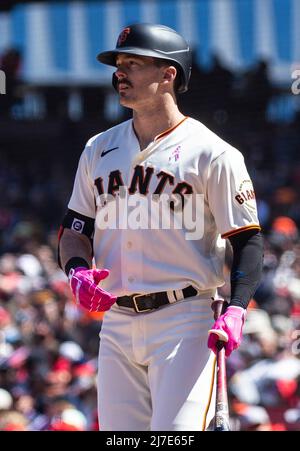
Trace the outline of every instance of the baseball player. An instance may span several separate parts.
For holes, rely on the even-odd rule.
[[[68,209],[60,230],[59,255],[60,264],[68,276],[75,301],[89,311],[105,313],[100,335],[98,389],[99,422],[101,430],[166,430],[205,430],[214,414],[213,401],[216,342],[219,336],[226,340],[225,348],[227,357],[240,343],[247,305],[260,279],[262,262],[262,243],[253,187],[241,153],[196,120],[184,116],[178,109],[176,95],[187,91],[191,70],[191,52],[184,38],[172,29],[162,25],[134,24],[123,29],[118,38],[116,48],[99,54],[98,61],[115,67],[112,81],[122,105],[133,110],[132,118],[93,137],[88,141],[81,156]],[[224,284],[223,269],[226,238],[230,241],[233,251],[233,261],[231,273],[231,298],[226,312],[213,324],[211,302],[217,295],[217,288]],[[171,215],[169,223],[163,221],[165,212]],[[191,211],[197,220],[192,222]]]

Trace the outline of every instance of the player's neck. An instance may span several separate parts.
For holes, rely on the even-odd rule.
[[[159,107],[155,106],[155,108],[147,108],[147,110],[139,111],[133,111],[133,126],[140,145],[141,150],[145,149],[150,143],[154,141],[157,136],[169,129],[175,127],[179,123],[180,123],[185,116],[179,111],[177,106],[174,102],[173,104],[163,104]]]

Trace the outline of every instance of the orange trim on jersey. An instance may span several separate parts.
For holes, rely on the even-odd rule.
[[[189,118],[187,116],[183,118],[179,123],[163,132],[157,135],[154,139],[154,141],[155,141],[165,136],[170,133],[174,130],[180,125],[187,119]]]
[[[230,231],[225,233],[220,236],[223,238],[227,238],[231,236],[235,235],[247,230],[254,229],[261,230],[261,227],[258,225],[254,224],[252,225],[246,226]]]
[[[207,416],[210,406],[212,398],[213,390],[214,386],[215,374],[216,361],[216,357],[215,356],[213,363],[213,373],[212,373],[210,389],[208,403],[205,410],[204,417],[202,425],[202,431],[205,431],[206,426]]]

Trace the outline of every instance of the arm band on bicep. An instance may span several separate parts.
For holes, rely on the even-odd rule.
[[[68,209],[66,214],[62,222],[62,227],[72,230],[78,233],[86,235],[88,238],[92,239],[94,231],[94,225],[95,221],[94,219],[80,214],[73,210]]]
[[[260,281],[262,272],[263,254],[263,241],[262,234],[254,230],[249,230],[228,238],[233,248],[233,261],[231,271],[231,298],[230,305],[234,305],[246,309],[250,301],[253,296]]]

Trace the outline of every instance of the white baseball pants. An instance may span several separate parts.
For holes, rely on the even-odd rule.
[[[190,298],[147,313],[136,313],[127,308],[121,308],[115,305],[105,314],[100,334],[99,368],[98,377],[98,402],[100,431],[192,431],[205,430],[214,414],[215,366],[215,356],[207,347],[208,330],[213,326],[213,315],[208,298],[202,299]]]

